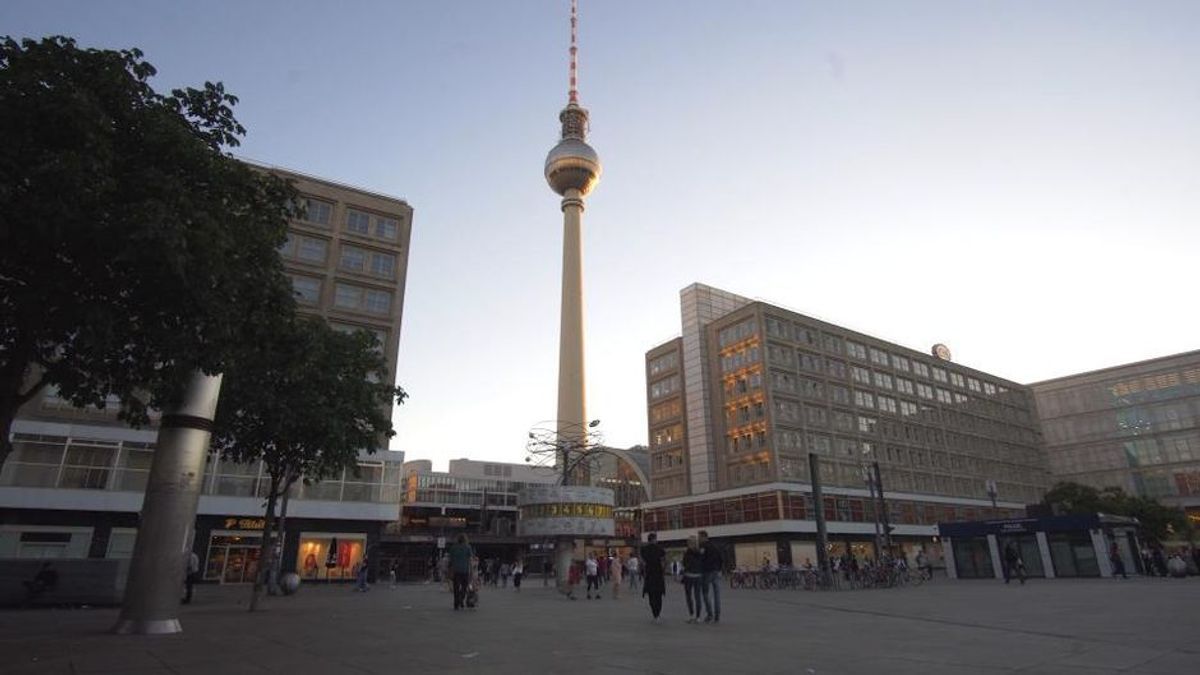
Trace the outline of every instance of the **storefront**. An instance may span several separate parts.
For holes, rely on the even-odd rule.
[[[947,575],[951,578],[1004,578],[1004,560],[1010,550],[1020,558],[1026,577],[1107,577],[1113,575],[1109,554],[1114,544],[1128,571],[1139,569],[1133,553],[1139,549],[1136,519],[1102,514],[1082,514],[1050,517],[951,523],[941,523],[938,527],[944,542],[947,561]]]
[[[304,580],[316,580],[332,581],[353,579],[362,563],[367,546],[366,534],[356,533],[301,532],[296,557],[296,570]]]
[[[358,521],[300,518],[288,518],[283,542],[279,551],[282,572],[297,572],[305,580],[334,582],[354,579],[365,555],[369,554],[377,544],[380,524],[367,521]],[[265,525],[265,518],[240,516],[200,516],[197,520],[195,551],[200,558],[204,581],[226,584],[251,583],[259,570],[262,532]]]

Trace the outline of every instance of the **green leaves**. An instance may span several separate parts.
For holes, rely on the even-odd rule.
[[[348,334],[337,332],[318,318],[305,317],[260,326],[256,338],[244,346],[225,375],[212,446],[234,461],[248,462],[263,459],[272,477],[303,476],[308,482],[339,474],[343,468],[355,468],[360,451],[375,452],[394,434],[390,420],[391,407],[405,398],[403,390],[385,382],[386,364],[374,347],[374,336],[365,331]]]
[[[286,237],[288,205],[296,194],[284,181],[246,166],[224,153],[245,132],[232,113],[236,99],[217,83],[160,96],[148,83],[155,71],[138,50],[80,49],[71,38],[55,37],[39,40],[0,40],[0,206],[0,444],[0,461],[7,452],[8,425],[19,406],[45,384],[52,384],[74,405],[102,405],[110,394],[122,398],[121,417],[134,425],[147,422],[147,406],[166,408],[177,401],[186,374],[196,369],[211,373],[226,370],[231,353],[246,340],[247,326],[292,315],[295,303],[276,250]]]
[[[1153,540],[1162,541],[1172,539],[1190,532],[1189,523],[1181,510],[1162,505],[1154,499],[1129,495],[1117,487],[1109,487],[1099,490],[1093,487],[1071,482],[1057,482],[1045,496],[1042,501],[1059,512],[1076,514],[1099,513],[1136,517]]]

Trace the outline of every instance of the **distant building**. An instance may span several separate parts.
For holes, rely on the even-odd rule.
[[[131,556],[157,432],[155,428],[133,430],[116,420],[117,400],[103,410],[74,408],[51,389],[25,406],[13,426],[12,439],[15,449],[0,471],[0,557],[46,558],[65,557],[119,558]],[[289,239],[280,251],[298,297],[301,311],[321,316],[339,330],[370,330],[387,360],[388,378],[394,381],[413,211],[405,201],[279,168],[255,167],[293,180],[306,206],[305,214],[291,223]],[[282,567],[314,579],[351,577],[365,550],[377,544],[383,524],[398,521],[403,453],[384,451],[360,456],[358,470],[312,485],[297,485],[291,495]],[[212,456],[207,464],[194,535],[194,549],[200,557],[204,579],[226,583],[250,582],[257,568],[266,479],[259,464],[240,465]]]
[[[858,555],[872,555],[875,510],[863,472],[878,462],[895,539],[909,552],[920,546],[937,555],[935,523],[1020,515],[1026,503],[1038,501],[1050,485],[1032,395],[1026,386],[949,361],[948,350],[933,356],[784,309],[696,283],[681,291],[682,336],[647,351],[646,364],[651,500],[644,508],[644,530],[658,532],[660,540],[679,542],[702,527],[732,545],[737,564],[757,567],[764,560],[797,563],[816,556],[808,455],[818,454],[830,537],[836,555],[851,548]],[[996,483],[995,507],[986,488],[990,480]]]
[[[1050,469],[1056,480],[1071,481],[1099,488],[1118,487],[1133,495],[1155,498],[1165,504],[1184,508],[1200,525],[1200,350],[1052,379],[1032,384],[1042,425]]]

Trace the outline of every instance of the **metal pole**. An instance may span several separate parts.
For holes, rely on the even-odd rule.
[[[828,550],[828,538],[825,518],[820,476],[820,459],[818,453],[809,453],[809,461],[810,479],[814,504],[814,517],[817,529],[817,555],[821,581],[823,586],[827,586],[831,583],[827,548]]]
[[[889,524],[889,520],[879,464],[876,460],[872,464],[875,480],[885,545],[885,549],[889,555],[893,555],[892,548],[892,541]]]
[[[138,534],[130,566],[124,601],[114,632],[121,634],[164,634],[182,632],[178,618],[181,593],[212,428],[222,379],[221,375],[210,376],[197,372],[191,375],[179,407],[163,415],[144,497]]]
[[[876,493],[874,480],[870,468],[864,464],[862,467],[864,479],[868,486],[872,507],[874,526],[874,537],[873,544],[874,556],[876,561],[880,560],[881,531],[880,520],[880,512],[876,500]]]

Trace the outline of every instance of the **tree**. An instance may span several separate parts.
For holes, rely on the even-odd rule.
[[[384,381],[386,365],[372,334],[363,330],[348,335],[334,330],[317,317],[307,317],[260,327],[258,338],[241,350],[225,377],[213,435],[213,449],[238,462],[262,461],[268,480],[259,572],[253,585],[250,611],[256,610],[267,573],[274,566],[275,555],[269,539],[276,526],[276,504],[299,479],[312,482],[340,474],[345,468],[356,470],[360,451],[372,452],[394,434],[390,420],[391,405],[406,398],[402,389]],[[282,545],[283,530],[280,525],[278,539]]]
[[[246,327],[294,312],[294,299],[276,249],[284,241],[295,192],[281,179],[253,170],[224,152],[245,133],[231,111],[237,100],[217,82],[160,95],[148,83],[156,71],[137,49],[118,51],[79,48],[71,38],[53,37],[37,41],[0,38],[0,196],[0,465],[9,456],[11,426],[18,409],[49,385],[73,405],[104,407],[110,395],[121,399],[120,418],[135,426],[148,422],[148,410],[176,405],[190,372],[220,373]]]
[[[1191,527],[1182,511],[1163,505],[1151,498],[1130,496],[1117,486],[1100,489],[1072,482],[1057,482],[1043,498],[1043,503],[1051,507],[1055,513],[1081,514],[1100,513],[1133,517],[1138,519],[1144,531],[1152,540],[1163,541],[1178,536],[1191,537]]]

